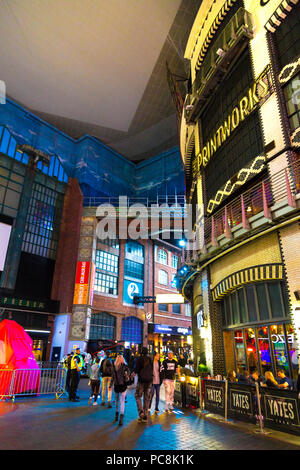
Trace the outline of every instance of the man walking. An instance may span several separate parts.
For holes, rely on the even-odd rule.
[[[112,376],[113,370],[112,363],[109,358],[110,358],[110,351],[106,351],[100,367],[100,371],[102,378],[102,401],[101,406],[105,406],[105,401],[106,387],[107,389],[107,400],[108,408],[112,408],[111,404],[112,388],[111,384],[112,380]]]
[[[69,400],[75,402],[75,401],[79,401],[79,397],[77,395],[77,391],[79,383],[81,376],[81,369],[83,368],[84,362],[83,364],[83,359],[80,353],[80,348],[76,348],[75,353],[72,357],[71,362],[71,370],[69,396]]]
[[[170,412],[174,411],[173,409],[174,397],[175,379],[175,375],[179,370],[177,361],[173,357],[173,352],[169,350],[168,356],[163,362],[161,367],[161,371],[164,378],[163,382],[165,387],[165,399],[166,405],[165,412]]]
[[[135,395],[139,416],[138,421],[146,423],[147,419],[148,412],[151,399],[151,391],[153,379],[153,366],[152,359],[148,355],[148,351],[146,347],[143,347],[141,353],[141,357],[138,358],[135,368],[134,372],[138,375],[138,381]],[[141,399],[143,395],[143,405]]]

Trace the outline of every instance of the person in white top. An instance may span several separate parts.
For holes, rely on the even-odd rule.
[[[153,359],[153,380],[151,392],[151,400],[149,410],[150,411],[154,394],[155,392],[156,394],[155,413],[156,415],[159,411],[160,391],[161,382],[160,365],[160,354],[156,352]]]

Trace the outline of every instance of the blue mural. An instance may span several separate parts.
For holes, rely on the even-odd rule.
[[[128,160],[95,138],[87,135],[76,140],[60,131],[11,100],[7,99],[5,104],[0,104],[0,125],[7,130],[14,141],[18,144],[28,144],[50,155],[54,160],[58,159],[67,175],[78,179],[84,196],[93,197],[114,196],[125,195],[129,197],[146,198],[153,200],[168,195],[181,195],[185,193],[184,180],[184,173],[178,146],[146,161],[136,164]]]

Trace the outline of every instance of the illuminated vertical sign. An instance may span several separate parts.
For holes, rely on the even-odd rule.
[[[94,290],[95,279],[96,267],[95,263],[91,263],[91,273],[90,278],[89,295],[89,305],[91,305],[93,304]]]
[[[89,295],[89,286],[90,268],[91,262],[79,261],[77,264],[77,269],[75,283],[74,295],[73,304],[87,304]]]

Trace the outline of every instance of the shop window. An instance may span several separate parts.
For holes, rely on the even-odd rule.
[[[248,368],[251,373],[254,370],[258,367],[257,358],[257,350],[256,345],[255,334],[254,329],[250,328],[249,328],[245,330],[245,341],[247,358]]]
[[[139,263],[128,259],[125,259],[124,266],[124,276],[127,276],[136,279],[143,280],[144,278],[144,265],[143,263]]]
[[[115,255],[105,251],[97,250],[96,253],[96,268],[101,270],[108,271],[111,273],[118,274],[118,261],[119,257]]]
[[[235,330],[234,333],[234,346],[235,354],[236,366],[239,371],[240,367],[245,366],[246,362],[245,349],[243,334],[243,330]]]
[[[172,255],[172,268],[177,269],[178,263],[178,257],[176,255]]]
[[[167,286],[168,284],[168,274],[167,272],[163,270],[159,270],[158,273],[158,282],[163,285]]]
[[[291,324],[287,324],[286,327],[287,341],[290,359],[292,370],[292,379],[296,381],[298,377],[299,363],[299,361],[297,355],[297,345],[295,333],[294,328]]]
[[[291,132],[300,127],[300,105],[298,97],[299,97],[299,92],[300,74],[299,72],[284,88],[284,92],[287,110]]]
[[[261,373],[264,375],[266,371],[268,371],[272,370],[272,361],[271,359],[272,351],[270,343],[268,327],[266,326],[262,326],[257,329],[257,330],[259,357],[261,368]]]
[[[231,297],[232,303],[233,318],[234,324],[238,324],[240,323],[238,307],[238,299],[237,294],[238,293],[234,292]]]
[[[283,325],[270,325],[270,336],[272,344],[275,363],[275,374],[276,376],[279,368],[284,368],[288,377],[289,375],[289,368],[288,357]]]

